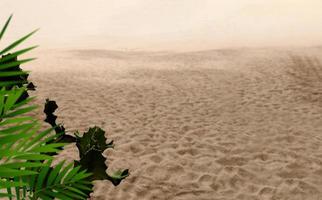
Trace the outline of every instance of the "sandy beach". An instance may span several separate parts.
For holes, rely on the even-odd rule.
[[[116,188],[108,181],[96,181],[90,199],[95,200],[322,200],[322,19],[322,0],[227,0],[223,1],[207,0],[161,0],[157,1],[135,0],[57,0],[53,1],[33,0],[0,0],[0,21],[3,25],[12,13],[13,19],[0,44],[0,51],[37,28],[37,32],[9,53],[35,45],[41,45],[18,59],[34,57],[39,58],[29,63],[23,63],[22,68],[31,71],[30,79],[38,88],[31,94],[38,97],[33,103],[41,107],[34,113],[38,119],[44,120],[43,107],[46,99],[55,100],[59,107],[55,114],[59,116],[56,123],[63,123],[68,133],[73,134],[77,129],[81,133],[96,125],[105,130],[108,140],[114,140],[115,148],[106,150],[103,155],[107,157],[108,173],[120,169],[129,169],[130,175]],[[65,159],[72,162],[79,157],[76,146],[68,145],[57,157],[56,162]]]
[[[322,200],[322,92],[322,66],[318,61],[322,54],[322,48],[313,48],[281,49],[229,49],[193,52],[172,53],[168,52],[127,52],[96,49],[40,49],[34,52],[39,59],[23,68],[32,70],[31,79],[38,87],[34,95],[38,96],[36,103],[42,105],[46,98],[54,99],[59,106],[57,113],[59,122],[63,122],[70,133],[76,130],[85,131],[88,127],[96,125],[105,129],[107,138],[115,141],[115,149],[105,152],[110,171],[120,168],[129,168],[131,175],[117,187],[106,181],[96,181],[91,199],[100,200],[220,200]],[[71,146],[63,151],[59,158],[77,159],[77,149]],[[45,115],[39,114],[38,118],[43,119]],[[43,112],[40,106],[39,113]]]

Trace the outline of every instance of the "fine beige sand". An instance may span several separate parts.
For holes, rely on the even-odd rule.
[[[181,53],[157,52],[123,52],[94,49],[86,50],[67,49],[59,50],[38,50],[34,53],[40,58],[24,68],[32,70],[31,78],[39,88],[33,94],[38,96],[36,103],[42,104],[47,97],[57,101],[59,108],[57,112],[59,122],[63,122],[70,133],[76,130],[85,131],[89,126],[97,125],[106,130],[106,137],[115,141],[115,149],[105,152],[110,171],[120,168],[129,168],[131,175],[117,187],[106,181],[96,181],[92,198],[96,200],[150,200],[154,199],[175,200],[274,200],[322,200],[322,67],[319,63],[322,53],[322,48],[317,48],[279,49],[230,49]],[[71,146],[63,151],[59,158],[77,159],[77,149]]]

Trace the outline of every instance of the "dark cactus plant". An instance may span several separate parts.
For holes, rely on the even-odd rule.
[[[105,163],[106,159],[102,154],[107,148],[114,148],[113,141],[106,143],[105,131],[100,128],[96,126],[91,128],[81,136],[77,130],[75,133],[75,137],[70,135],[66,135],[65,129],[63,125],[57,125],[56,122],[57,116],[53,114],[58,107],[55,101],[53,101],[46,99],[44,111],[46,115],[46,119],[44,121],[50,124],[54,128],[57,135],[57,138],[50,141],[50,143],[71,143],[75,142],[79,152],[80,161],[74,161],[75,167],[80,165],[80,168],[92,173],[91,180],[102,180],[106,179],[112,182],[115,186],[119,184],[124,179],[129,175],[128,169],[118,171],[110,175],[106,173],[107,167]]]
[[[87,132],[84,133],[82,137],[77,133],[75,133],[76,139],[76,144],[78,148],[80,160],[75,162],[75,166],[81,166],[81,169],[86,169],[93,174],[91,178],[94,180],[99,180],[106,179],[110,181],[115,185],[117,185],[125,178],[129,175],[128,169],[122,171],[122,170],[116,172],[112,175],[106,174],[107,167],[105,163],[105,158],[102,154],[106,149],[110,148],[114,148],[113,141],[106,143],[105,131],[95,125],[93,128],[89,128]]]
[[[61,142],[64,143],[68,143],[75,142],[76,140],[76,138],[65,133],[65,129],[63,125],[57,125],[56,122],[57,116],[53,114],[58,107],[58,106],[55,101],[51,101],[48,99],[47,98],[45,103],[44,110],[45,115],[46,113],[46,118],[44,121],[50,124],[54,129],[58,137],[51,141],[53,143]]]

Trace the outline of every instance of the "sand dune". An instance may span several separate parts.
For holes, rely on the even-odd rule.
[[[257,199],[310,200],[322,200],[322,95],[321,91],[322,80],[318,79],[322,69],[317,61],[300,60],[303,56],[314,57],[322,54],[322,48],[309,48],[305,49],[255,49],[223,50],[181,53],[120,52],[101,50],[42,50],[37,53],[39,59],[26,68],[33,71],[31,79],[38,85],[37,96],[37,103],[42,103],[48,97],[57,101],[59,120],[71,131],[78,129],[82,131],[95,124],[107,130],[107,138],[115,140],[115,150],[105,152],[110,169],[129,168],[131,175],[119,187],[114,187],[111,183],[103,181],[96,182],[92,199],[137,200],[165,199],[184,200],[226,200],[230,199],[247,200]],[[77,158],[77,151],[71,147],[62,152],[61,157],[73,159]],[[312,66],[318,73],[312,72]]]

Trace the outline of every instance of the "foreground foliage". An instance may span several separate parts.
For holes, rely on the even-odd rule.
[[[29,114],[38,107],[29,103],[35,98],[29,97],[28,90],[35,90],[34,84],[28,81],[29,72],[22,70],[19,66],[34,59],[34,58],[20,60],[16,59],[21,55],[35,48],[35,46],[16,51],[10,54],[8,53],[28,38],[35,33],[35,30],[0,51],[0,144],[0,198],[6,197],[10,199],[60,199],[67,200],[86,199],[92,191],[92,180],[107,179],[111,181],[114,185],[118,185],[124,178],[128,176],[128,170],[119,171],[110,176],[106,172],[105,158],[101,155],[105,149],[113,147],[113,142],[106,144],[106,139],[103,130],[97,127],[92,128],[81,136],[78,133],[75,137],[66,134],[63,126],[57,125],[55,121],[57,117],[53,113],[58,107],[55,102],[48,100],[45,105],[46,121],[52,125],[52,128],[42,131],[40,122],[34,118]],[[63,162],[53,165],[53,155],[58,154],[62,150],[64,146],[71,142],[75,142],[79,150],[81,159],[72,163],[67,163]],[[0,42],[3,37],[6,30],[11,20],[11,16],[5,24],[0,33]]]

